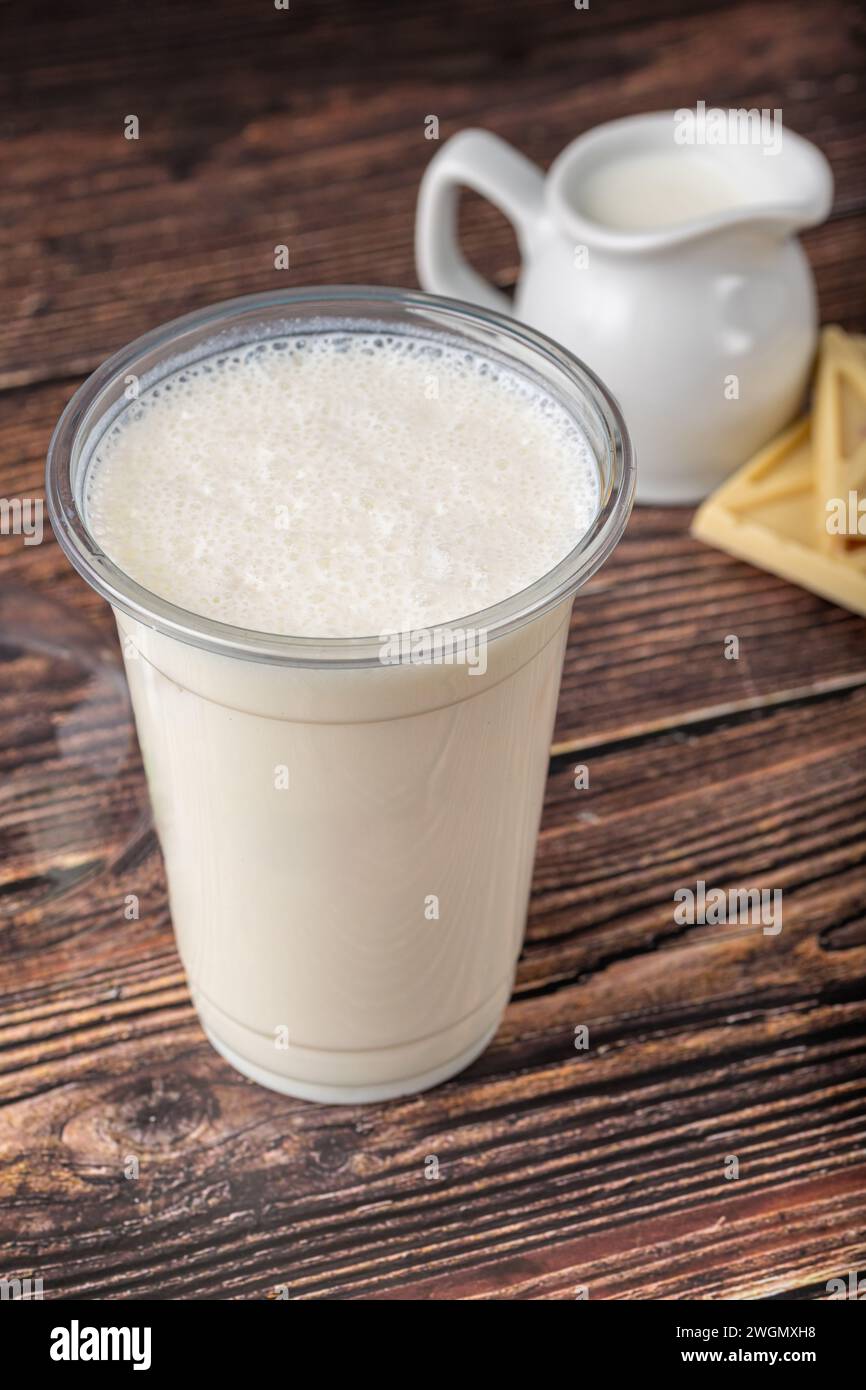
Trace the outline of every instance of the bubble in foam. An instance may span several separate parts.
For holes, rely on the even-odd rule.
[[[114,562],[143,586],[191,612],[259,631],[311,637],[355,637],[454,622],[521,591],[560,561],[585,534],[599,506],[598,474],[587,441],[566,409],[529,380],[491,360],[436,339],[397,334],[325,332],[262,341],[182,367],[127,405],[98,444],[87,477],[85,512],[90,531]]]

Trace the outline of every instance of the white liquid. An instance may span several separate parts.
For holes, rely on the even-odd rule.
[[[495,1031],[509,996],[522,937],[571,601],[488,645],[486,672],[456,665],[305,669],[223,656],[180,642],[116,611],[154,812],[166,864],[175,932],[199,1016],[216,1047],[245,1074],[292,1095],[335,1102],[383,1098],[428,1086],[467,1065]],[[262,351],[212,372],[187,370],[185,380],[138,405],[102,445],[89,490],[91,525],[110,554],[148,586],[196,611],[287,633],[366,634],[458,618],[536,579],[576,543],[591,519],[599,489],[587,445],[558,405],[476,358],[380,349],[359,343],[344,354],[331,347]],[[287,532],[273,526],[273,508],[287,505],[293,520]],[[424,394],[431,377],[438,381],[438,399]]]
[[[250,347],[183,371],[130,406],[102,444],[90,474],[86,512],[93,535],[121,568],[144,586],[192,612],[253,629],[297,636],[358,637],[433,625],[467,616],[520,591],[555,565],[584,534],[598,506],[597,478],[585,443],[562,406],[488,361],[424,339],[323,335]]]
[[[623,231],[653,230],[671,226],[738,207],[749,200],[746,190],[718,161],[701,157],[687,148],[676,151],[647,153],[612,160],[588,172],[577,189],[577,203],[582,214],[600,225]]]

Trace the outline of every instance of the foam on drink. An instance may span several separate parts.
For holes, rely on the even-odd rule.
[[[359,637],[456,621],[515,594],[553,568],[583,537],[597,511],[600,485],[588,443],[565,408],[531,382],[492,360],[430,336],[329,332],[261,341],[180,368],[126,406],[99,443],[88,474],[84,513],[95,539],[122,569],[145,587],[193,613],[260,631],[312,637]]]

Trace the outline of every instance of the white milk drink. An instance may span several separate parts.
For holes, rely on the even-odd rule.
[[[659,230],[702,217],[714,216],[760,198],[763,189],[748,186],[745,171],[725,168],[719,161],[681,148],[670,152],[647,151],[607,161],[586,173],[577,193],[577,204],[583,214],[600,225],[619,231]]]
[[[245,1074],[292,1095],[337,1102],[381,1098],[429,1086],[465,1066],[494,1034],[509,994],[521,945],[571,598],[485,645],[483,632],[465,638],[462,659],[448,661],[434,634],[525,589],[563,559],[585,533],[599,506],[599,472],[586,439],[565,407],[528,378],[435,336],[328,333],[264,340],[179,369],[125,407],[101,439],[87,472],[84,513],[94,540],[129,577],[189,612],[254,632],[310,639],[377,637],[383,659],[370,665],[325,668],[240,659],[178,641],[116,608],[136,719],[167,874],[174,927],[197,1010],[213,1045]],[[391,638],[413,631],[415,652]]]

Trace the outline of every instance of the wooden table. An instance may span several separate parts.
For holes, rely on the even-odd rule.
[[[350,1110],[284,1100],[240,1078],[210,1049],[195,1019],[173,943],[160,858],[146,820],[143,780],[115,668],[103,664],[112,640],[110,613],[69,569],[56,544],[0,537],[3,608],[3,924],[0,939],[0,1276],[41,1276],[46,1298],[268,1298],[282,1287],[293,1298],[573,1298],[583,1284],[593,1299],[827,1298],[826,1280],[866,1266],[866,916],[863,869],[866,822],[866,623],[849,613],[690,540],[686,511],[639,508],[615,557],[576,605],[524,951],[515,997],[492,1047],[462,1077],[417,1098]],[[412,216],[419,175],[436,146],[424,138],[425,116],[437,114],[442,138],[471,123],[489,126],[545,164],[574,134],[608,117],[696,103],[783,108],[785,123],[821,144],[833,163],[838,191],[831,221],[806,237],[826,320],[862,329],[866,316],[866,113],[854,7],[841,3],[594,3],[583,13],[561,0],[341,4],[292,0],[290,10],[218,0],[209,5],[43,6],[15,11],[7,44],[0,187],[0,492],[38,497],[48,433],[76,383],[113,349],[161,320],[237,293],[318,282],[413,283]],[[696,882],[783,888],[784,931],[675,925],[673,891]],[[505,287],[516,278],[514,238],[498,214],[470,197],[462,221],[474,261]],[[33,616],[18,585],[65,610],[54,655],[34,654],[14,625]],[[91,633],[96,685],[58,653],[77,620]],[[277,243],[290,247],[290,271],[273,269]],[[590,767],[590,790],[574,790],[575,764]],[[740,637],[740,660],[724,659],[727,635]],[[579,1024],[590,1027],[590,1051],[573,1046]],[[138,115],[139,140],[124,139],[126,116]],[[440,1178],[425,1178],[427,1156],[438,1156]],[[124,915],[130,893],[140,900],[139,920]]]

